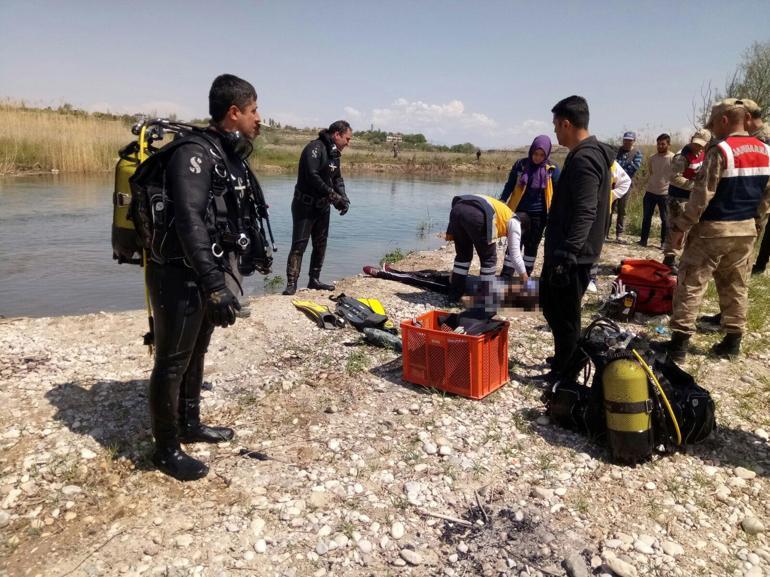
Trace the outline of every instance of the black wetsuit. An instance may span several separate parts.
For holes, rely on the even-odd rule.
[[[309,240],[313,242],[309,273],[310,279],[318,279],[323,265],[328,237],[330,217],[330,205],[334,205],[343,214],[348,210],[349,203],[340,169],[340,154],[328,133],[325,129],[319,133],[319,138],[310,142],[303,150],[299,161],[298,176],[291,208],[293,223],[292,244],[287,262],[287,283],[295,285],[300,274],[302,259]]]
[[[178,445],[178,433],[193,421],[199,421],[199,401],[203,375],[204,358],[214,327],[207,314],[206,297],[214,292],[227,290],[226,275],[238,277],[233,248],[223,247],[223,258],[216,258],[212,250],[211,221],[213,212],[211,191],[216,172],[226,175],[217,182],[226,186],[224,193],[228,208],[228,219],[237,219],[240,203],[234,197],[251,194],[248,170],[243,161],[228,150],[218,133],[209,130],[209,135],[218,140],[226,157],[226,164],[212,147],[193,142],[180,145],[172,154],[165,171],[169,204],[168,231],[155,247],[148,263],[147,280],[154,321],[155,362],[150,381],[150,409],[153,434],[159,447]]]

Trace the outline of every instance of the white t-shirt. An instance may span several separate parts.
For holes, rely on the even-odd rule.
[[[522,236],[521,222],[515,215],[507,222],[507,247],[504,265],[514,269],[517,274],[524,274],[526,269],[521,250]]]

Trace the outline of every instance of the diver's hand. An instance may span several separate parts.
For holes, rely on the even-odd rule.
[[[235,323],[236,317],[236,311],[240,310],[241,306],[238,300],[229,289],[225,287],[211,292],[207,295],[206,302],[206,309],[209,319],[215,326],[226,327]]]

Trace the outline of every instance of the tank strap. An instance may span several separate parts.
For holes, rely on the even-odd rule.
[[[654,411],[654,406],[651,398],[644,401],[632,402],[627,402],[605,401],[604,403],[605,409],[609,412],[616,414],[636,414],[643,413],[650,414]]]

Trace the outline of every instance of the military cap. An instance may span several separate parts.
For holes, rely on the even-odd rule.
[[[713,128],[713,125],[716,120],[729,111],[738,108],[746,109],[746,107],[743,100],[734,98],[726,98],[713,105],[711,111],[709,119],[705,127],[709,129]]]
[[[704,128],[705,129],[700,129],[695,132],[691,139],[691,142],[705,147],[709,142],[711,140],[712,136],[710,131]]]

